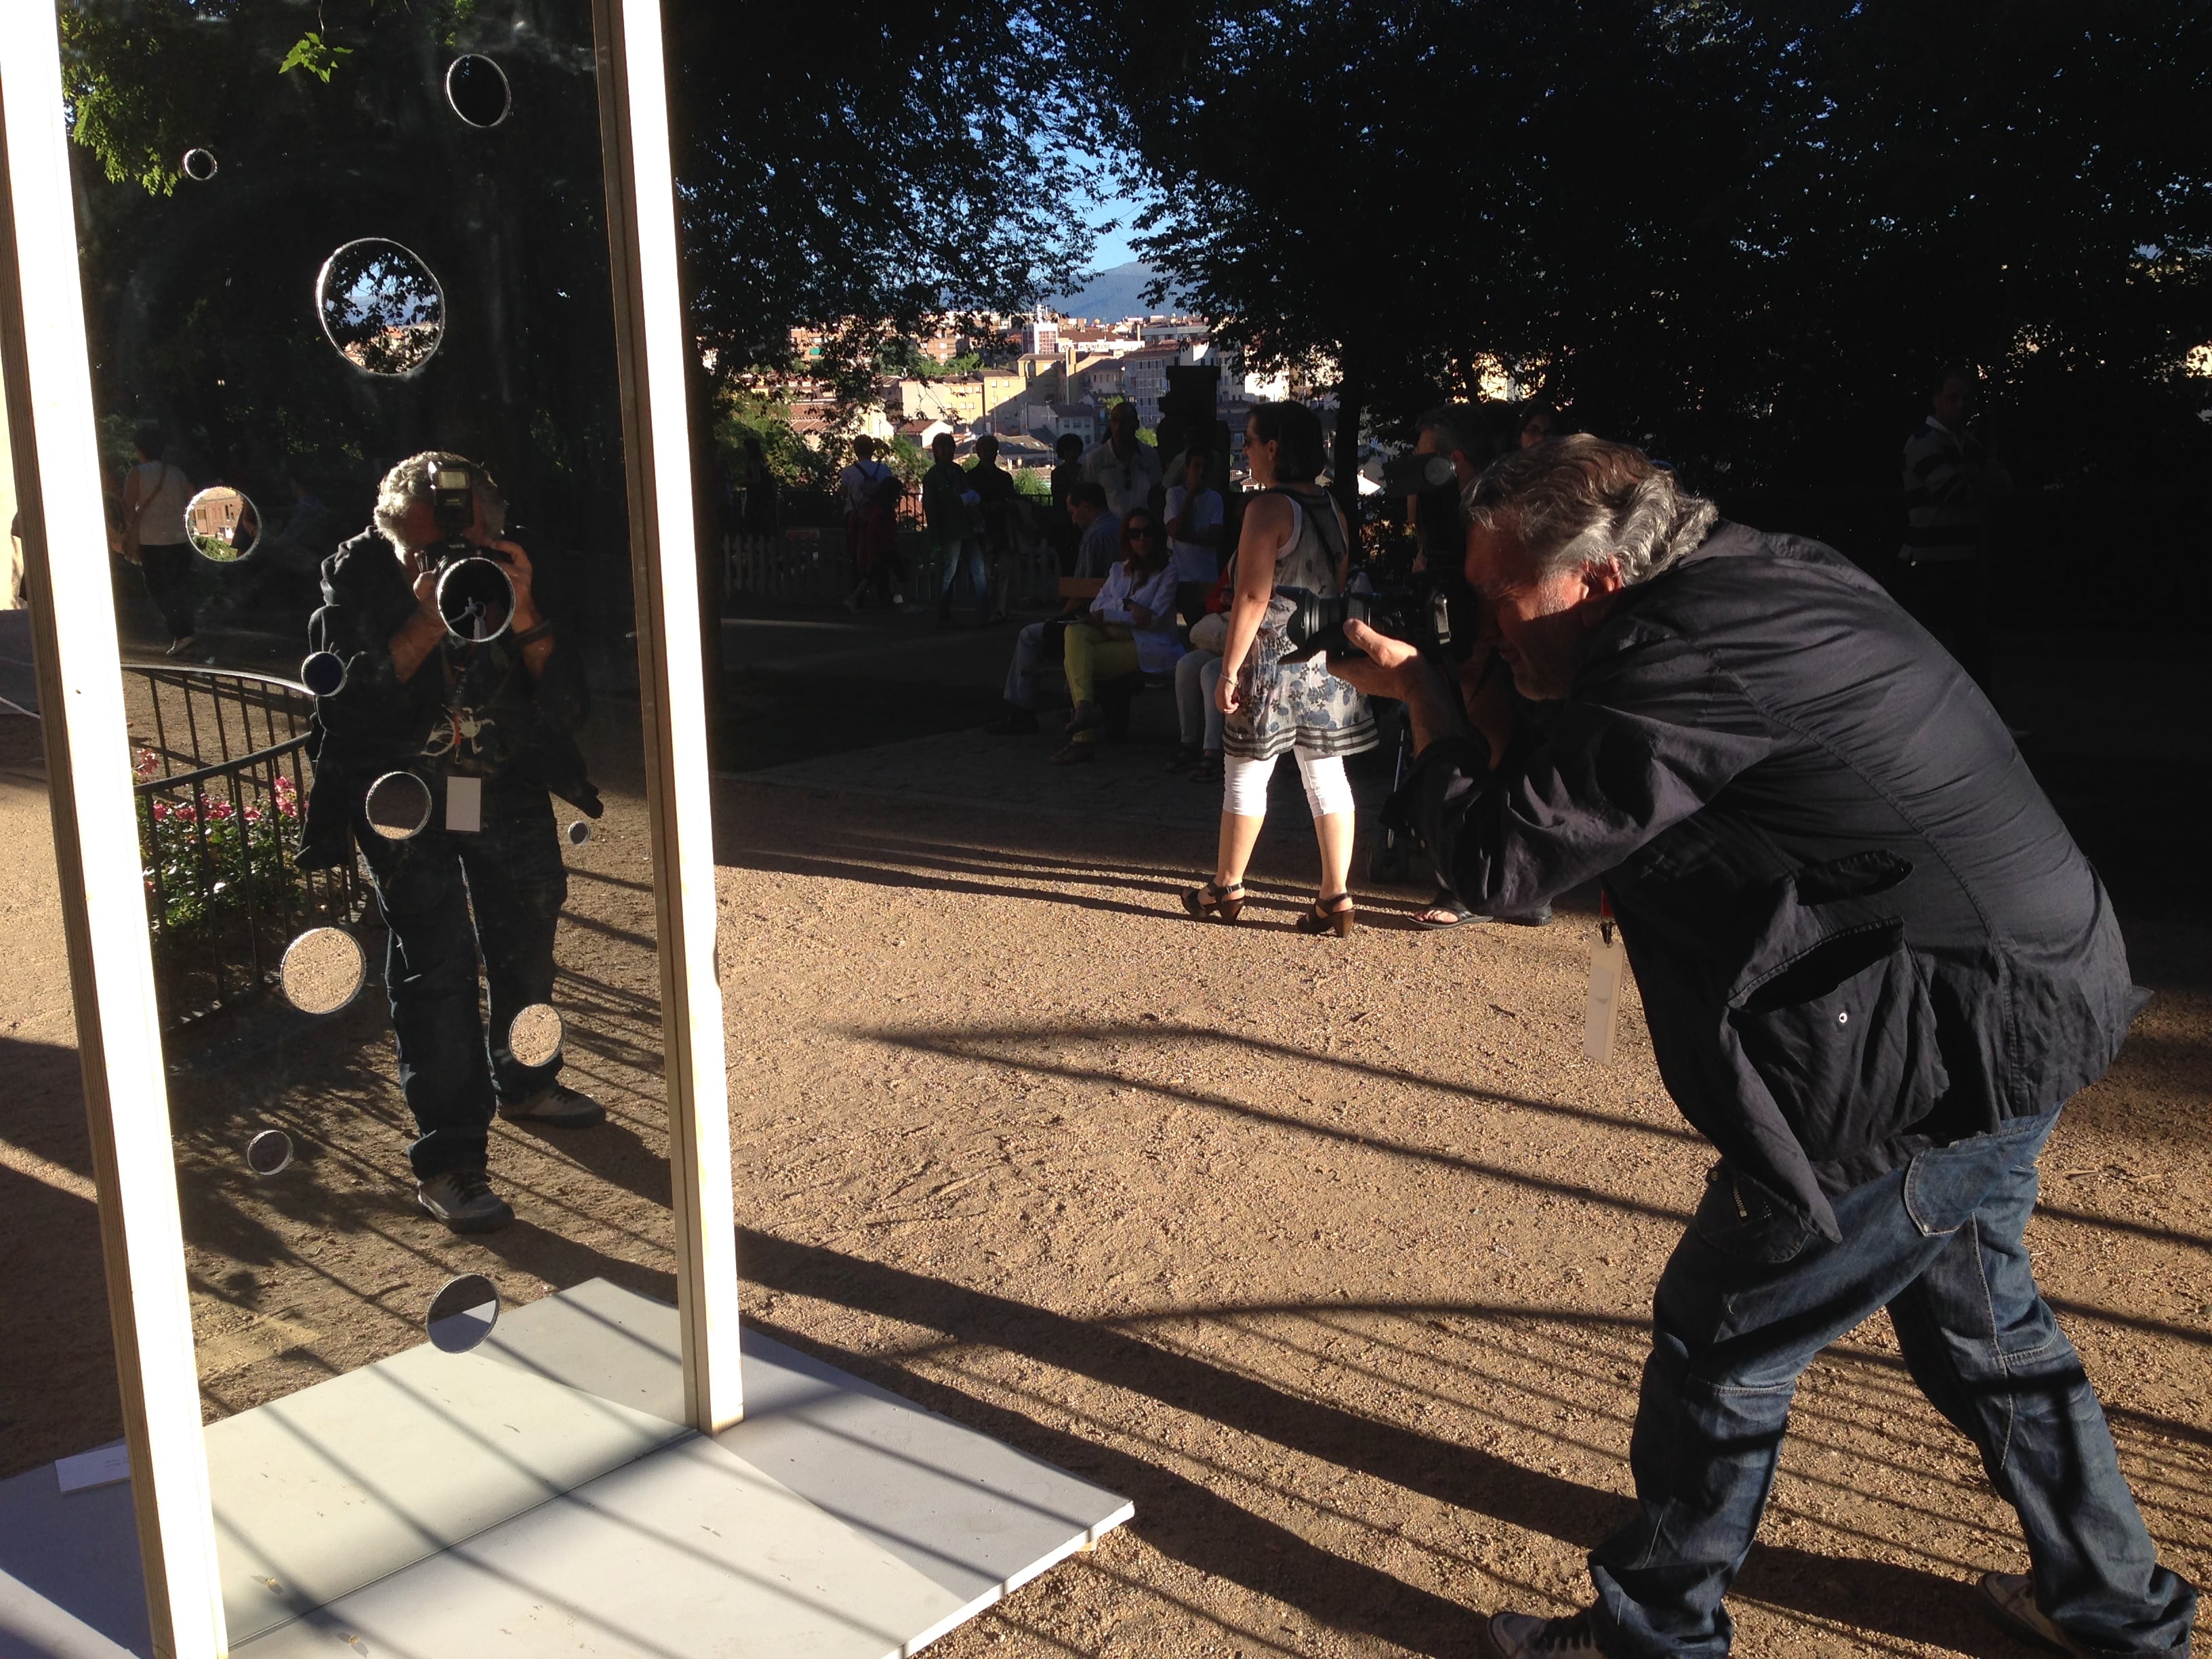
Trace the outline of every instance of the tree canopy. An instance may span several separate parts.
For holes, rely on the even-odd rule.
[[[946,311],[1017,311],[1070,284],[1091,251],[1081,204],[1096,170],[1077,161],[1063,137],[1073,111],[1055,9],[1026,0],[965,0],[897,7],[736,6],[692,0],[671,12],[680,191],[695,325],[721,369],[786,365],[793,325],[835,331],[810,370],[857,394],[896,336],[919,334]]]
[[[2206,13],[2179,0],[2088,10],[2063,0],[1989,0],[1941,8],[1892,0],[1807,0],[1761,9],[1708,3],[1389,0],[1353,11],[1303,0],[1248,8],[1140,0],[1085,15],[1091,108],[1137,175],[1163,188],[1139,250],[1258,357],[1334,356],[1348,401],[1400,418],[1445,392],[1466,395],[1492,361],[1528,390],[1572,405],[1580,422],[1753,479],[1812,480],[1845,451],[1857,465],[1885,461],[1942,362],[1979,364],[2018,429],[2055,434],[2051,466],[2087,409],[2126,409],[2185,437],[2203,388],[2178,373],[2189,349],[2212,338],[2212,131],[2194,115],[2212,89]],[[1156,54],[1110,53],[1109,39],[1127,32],[1170,43]]]

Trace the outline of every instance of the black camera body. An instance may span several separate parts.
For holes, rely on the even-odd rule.
[[[1323,653],[1338,657],[1364,655],[1344,635],[1344,624],[1357,619],[1379,633],[1427,651],[1449,645],[1452,637],[1449,598],[1443,586],[1423,576],[1417,576],[1410,586],[1326,598],[1308,589],[1278,586],[1274,594],[1292,605],[1285,634],[1291,648],[1281,660],[1298,664]]]
[[[1385,461],[1381,483],[1385,495],[1396,496],[1416,495],[1458,484],[1456,471],[1449,455],[1406,452]]]
[[[505,564],[512,562],[507,554],[496,548],[471,542],[467,537],[476,520],[475,476],[469,465],[448,463],[433,467],[430,477],[432,516],[443,538],[434,556],[435,563],[441,567],[454,561],[473,557],[489,557]]]

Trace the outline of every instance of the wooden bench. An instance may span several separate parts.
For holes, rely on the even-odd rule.
[[[1104,584],[1103,579],[1074,577],[1060,578],[1059,591],[1062,599],[1094,599],[1102,590]]]

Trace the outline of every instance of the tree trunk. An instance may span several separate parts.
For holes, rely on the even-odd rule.
[[[1356,538],[1359,523],[1359,430],[1364,392],[1363,364],[1348,349],[1340,362],[1340,374],[1332,465],[1334,495]]]

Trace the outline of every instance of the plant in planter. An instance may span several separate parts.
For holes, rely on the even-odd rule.
[[[201,943],[222,924],[252,915],[282,915],[296,905],[306,880],[292,861],[298,839],[300,805],[292,780],[278,776],[263,798],[238,801],[195,787],[184,799],[139,795],[139,829],[151,927],[156,948]],[[142,750],[136,769],[143,778],[159,768],[155,756]]]

